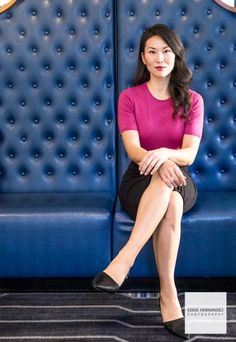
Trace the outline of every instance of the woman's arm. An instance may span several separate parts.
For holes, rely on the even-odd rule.
[[[122,139],[127,153],[129,157],[133,161],[138,164],[142,161],[149,152],[140,146],[140,141],[138,131],[134,130],[130,130],[122,132]],[[180,185],[185,185],[185,178],[183,174],[177,165],[173,161],[169,160],[165,160],[162,164],[163,166],[165,163],[165,167],[161,170],[160,174],[165,182],[170,187]]]
[[[130,159],[137,163],[137,164],[144,158],[148,151],[141,147],[140,144],[139,134],[138,131],[134,130],[127,130],[122,133],[122,138],[124,145],[126,151]]]
[[[177,165],[182,166],[186,166],[192,164],[196,156],[199,146],[200,142],[200,138],[196,136],[190,135],[184,135],[181,149],[177,149],[161,148],[149,151],[148,151],[139,164],[140,173],[146,175],[150,173],[154,174],[164,162],[168,159],[174,161]]]
[[[182,166],[191,165],[194,161],[196,157],[200,142],[200,138],[196,136],[184,134],[183,140],[181,149],[173,150],[175,149],[168,149],[169,151],[169,159],[170,159],[176,163],[177,165]]]

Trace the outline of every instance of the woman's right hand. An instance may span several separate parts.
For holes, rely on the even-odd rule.
[[[178,186],[185,186],[186,184],[186,178],[180,169],[178,165],[174,162],[168,159],[159,167],[158,171],[157,171],[162,179],[167,185],[168,187],[172,188],[172,187],[176,188]]]

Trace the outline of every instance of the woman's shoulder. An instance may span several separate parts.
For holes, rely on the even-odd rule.
[[[127,97],[131,99],[139,98],[139,96],[143,95],[144,91],[145,93],[146,83],[144,83],[139,85],[129,87],[121,91],[120,96],[121,97]]]
[[[193,102],[203,101],[203,98],[201,94],[194,90],[193,89],[189,89],[189,93],[192,101]]]

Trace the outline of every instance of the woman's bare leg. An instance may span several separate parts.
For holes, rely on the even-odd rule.
[[[181,227],[181,220],[183,212],[183,200],[181,196],[178,192],[174,191],[173,190],[166,213],[153,235],[153,245],[157,267],[159,274],[160,284],[161,307],[163,322],[179,318],[183,316],[177,295],[177,292],[174,279],[174,274],[180,239]]]
[[[143,194],[139,204],[136,220],[132,232],[128,241],[113,260],[104,271],[109,275],[120,285],[123,281],[129,270],[132,266],[138,254],[151,236],[162,219],[167,209],[173,188],[169,188],[156,172],[152,177],[152,178],[150,183]]]

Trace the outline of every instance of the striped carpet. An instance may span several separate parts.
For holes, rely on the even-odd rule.
[[[32,341],[32,342],[39,341],[104,341],[108,342],[112,341],[129,342],[175,342],[184,340],[173,335],[167,332],[163,327],[157,300],[158,294],[153,292],[133,293],[119,293],[112,295],[92,292],[78,293],[0,293],[0,341],[13,341],[17,342]],[[236,341],[236,293],[227,293],[227,335],[201,335],[192,337],[189,341],[199,341],[203,342],[222,341]],[[184,310],[184,293],[179,293],[179,299],[182,307]]]

